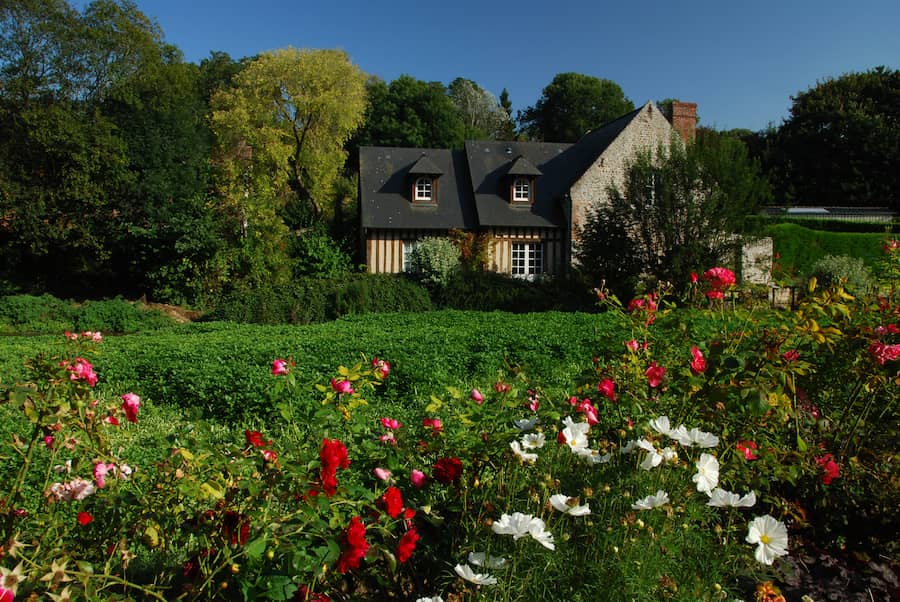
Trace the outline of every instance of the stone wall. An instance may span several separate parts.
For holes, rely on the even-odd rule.
[[[742,248],[741,265],[742,282],[746,283],[770,285],[771,281],[772,265],[774,251],[772,238],[764,238],[745,243]]]
[[[652,102],[647,102],[640,112],[574,184],[570,189],[571,205],[571,228],[575,239],[595,205],[608,203],[609,197],[607,191],[610,186],[622,187],[628,166],[640,150],[649,149],[656,150],[661,144],[667,147],[675,131],[659,110]]]

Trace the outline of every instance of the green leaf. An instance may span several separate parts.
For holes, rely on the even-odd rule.
[[[804,452],[808,449],[807,445],[803,439],[798,435],[797,436],[797,447],[800,452]]]
[[[290,577],[282,575],[272,575],[266,579],[265,584],[266,590],[265,599],[272,600],[287,600],[291,598],[298,588],[292,581]]]
[[[246,556],[254,560],[259,560],[267,547],[267,537],[264,535],[252,541],[244,547]]]

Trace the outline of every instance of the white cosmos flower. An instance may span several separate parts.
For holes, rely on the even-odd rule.
[[[704,452],[696,463],[697,473],[691,478],[697,485],[698,492],[710,493],[718,484],[719,472],[719,464],[717,459],[713,456]]]
[[[579,505],[577,498],[571,498],[563,494],[556,494],[551,496],[549,500],[554,509],[572,516],[582,516],[590,514],[589,504]]]
[[[637,441],[636,445],[649,453],[640,464],[641,468],[648,471],[662,463],[663,459],[663,455],[657,450],[653,444],[645,439],[641,439]]]
[[[775,557],[787,555],[788,539],[787,530],[784,524],[769,515],[764,515],[753,519],[749,524],[748,534],[746,538],[747,543],[758,544],[755,554],[756,560],[763,564],[769,565],[773,564]]]
[[[681,445],[686,447],[694,445],[701,448],[710,448],[718,445],[718,437],[710,433],[702,431],[698,428],[686,429],[685,425],[681,425],[671,432],[671,437],[677,440]]]
[[[545,443],[545,435],[542,433],[536,433],[532,434],[527,434],[522,437],[522,447],[525,449],[539,449],[543,447]]]
[[[473,583],[477,585],[494,585],[498,582],[496,578],[488,574],[475,573],[471,567],[467,565],[458,564],[454,567],[455,573],[465,580]]]
[[[671,437],[672,430],[670,424],[669,418],[666,416],[660,416],[650,421],[649,425],[652,429],[661,434],[667,436]]]
[[[677,450],[670,446],[663,449],[661,453],[665,462],[672,462],[677,460],[678,458]]]
[[[650,510],[664,505],[670,502],[667,492],[659,489],[655,495],[651,495],[636,501],[631,507],[635,510]]]
[[[493,522],[492,527],[492,531],[501,535],[512,535],[514,540],[516,540],[529,535],[544,546],[551,550],[555,548],[552,535],[545,530],[545,525],[542,520],[531,515],[527,515],[516,511],[513,515],[503,514],[499,520]]]
[[[565,444],[573,453],[577,453],[581,450],[587,449],[589,444],[587,436],[590,426],[587,422],[583,422],[575,423],[570,417],[566,417],[563,421],[566,425],[561,432]]]
[[[527,452],[523,451],[522,447],[519,441],[512,441],[509,445],[515,455],[523,461],[523,462],[534,463],[538,458],[537,454]]]
[[[416,602],[444,602],[442,597],[438,595],[439,596],[427,597],[422,597],[417,599]]]
[[[525,418],[513,421],[513,423],[516,428],[521,431],[529,431],[533,429],[538,423],[538,419],[536,418]]]
[[[506,558],[491,556],[483,552],[470,552],[467,559],[470,565],[492,569],[500,569],[505,568],[508,562]]]
[[[604,454],[600,454],[599,450],[587,449],[577,451],[577,455],[578,455],[590,464],[601,464],[609,462],[612,456],[611,453]]]
[[[620,453],[624,455],[630,455],[634,451],[637,446],[637,440],[629,440],[624,446],[620,448]]]
[[[756,494],[752,491],[748,494],[741,496],[735,493],[729,492],[717,487],[709,493],[710,499],[707,504],[708,506],[719,507],[752,507],[756,502]]]

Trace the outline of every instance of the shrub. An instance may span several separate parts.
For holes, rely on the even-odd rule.
[[[486,311],[507,311],[517,313],[548,311],[590,311],[594,309],[594,299],[583,282],[572,278],[545,278],[538,282],[531,282],[492,272],[479,272],[457,272],[448,281],[446,286],[434,292],[435,303],[441,307],[465,310]]]
[[[82,331],[98,331],[117,334],[153,330],[172,325],[172,320],[157,310],[142,309],[135,303],[117,298],[108,300],[96,300],[86,301],[79,309],[76,318],[75,329]]]
[[[396,312],[419,312],[432,310],[431,300],[426,289],[401,275],[379,274],[358,275],[346,282],[345,286],[334,291],[333,318],[348,314]]]
[[[829,287],[844,282],[847,289],[859,292],[864,292],[874,284],[871,273],[861,258],[856,257],[827,255],[815,264],[809,276],[816,278],[820,286]]]
[[[69,302],[61,300],[48,294],[39,296],[21,295],[8,296],[0,298],[0,328],[7,332],[34,333],[55,333],[74,328],[75,318],[78,310]]]
[[[438,288],[446,286],[453,273],[460,269],[460,252],[457,246],[448,238],[428,237],[418,241],[411,251],[410,256],[414,273],[418,274],[424,284]]]
[[[352,263],[350,257],[330,235],[322,230],[314,228],[298,236],[294,240],[293,254],[296,259],[294,263],[294,276],[309,276],[321,278],[332,278],[344,276],[350,273],[352,269]]]

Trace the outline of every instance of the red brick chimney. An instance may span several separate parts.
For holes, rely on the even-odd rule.
[[[693,141],[696,133],[697,115],[697,104],[685,102],[673,102],[671,121],[673,127],[679,134],[686,143]]]

